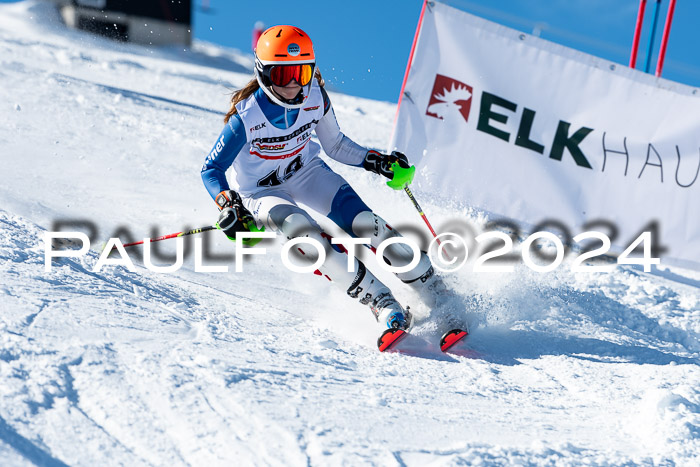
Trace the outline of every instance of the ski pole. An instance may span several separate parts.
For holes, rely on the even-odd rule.
[[[151,243],[168,239],[181,237],[196,234],[213,230],[220,230],[218,224],[214,225],[208,226],[187,231],[179,232],[170,234],[155,238],[149,239],[149,243]],[[249,232],[264,232],[265,230],[264,226],[258,228],[255,222],[251,220],[245,223],[245,226]],[[261,238],[246,238],[242,240],[243,245],[248,246],[254,246],[263,239]],[[144,244],[144,240],[125,244],[121,246],[127,247]],[[116,247],[115,243],[110,251],[110,254]]]
[[[217,224],[212,226],[208,226],[187,231],[170,234],[155,238],[149,239],[149,243],[151,243],[168,239],[180,237],[204,232],[218,229]],[[121,245],[124,247],[128,247],[143,244],[144,240],[139,241],[125,244]],[[116,245],[113,245],[112,250],[116,249]]]
[[[410,168],[402,168],[397,162],[393,162],[391,168],[394,173],[394,177],[386,184],[394,189],[398,189],[402,188],[409,198],[434,237],[439,247],[442,247],[441,242],[423,210],[415,198],[408,186],[412,181],[415,173],[415,166],[411,166]],[[443,255],[449,260],[452,258],[443,250]]]

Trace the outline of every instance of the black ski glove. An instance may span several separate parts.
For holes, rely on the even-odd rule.
[[[373,150],[369,150],[366,154],[363,163],[365,170],[379,174],[391,179],[393,178],[393,172],[391,169],[391,165],[397,161],[402,168],[409,168],[410,166],[408,159],[404,154],[396,151],[393,151],[390,155],[382,154]]]
[[[236,232],[243,231],[250,231],[252,226],[256,226],[255,222],[252,215],[249,210],[244,207],[239,194],[232,190],[225,190],[218,194],[215,201],[221,212],[219,216],[218,226],[231,240],[235,240]]]

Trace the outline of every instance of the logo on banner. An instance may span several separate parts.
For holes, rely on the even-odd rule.
[[[426,114],[434,118],[450,120],[460,114],[468,122],[471,105],[473,88],[466,84],[443,75],[436,74],[436,76]]]

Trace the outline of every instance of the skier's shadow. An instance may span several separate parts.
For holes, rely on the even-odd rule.
[[[387,351],[389,353],[399,353],[403,355],[425,359],[450,362],[459,362],[453,355],[442,352],[437,344],[429,341],[427,337],[411,334],[409,334],[396,344],[394,349]]]
[[[503,365],[519,365],[521,360],[534,360],[546,355],[555,356],[567,356],[599,363],[627,363],[665,365],[672,363],[699,365],[700,359],[678,356],[640,345],[620,344],[593,338],[558,336],[546,332],[527,330],[512,330],[504,328],[483,328],[468,337],[468,348],[465,356]]]

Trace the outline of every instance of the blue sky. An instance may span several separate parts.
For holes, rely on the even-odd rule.
[[[311,0],[293,3],[273,0],[263,2],[219,0],[193,0],[196,5],[194,31],[197,38],[250,51],[251,31],[255,22],[259,20],[269,26],[276,24],[295,24],[305,30],[314,41],[318,64],[325,77],[337,91],[396,103],[423,0],[360,0],[339,2]],[[538,29],[542,38],[626,65],[629,60],[639,0],[450,0],[446,3],[485,18],[528,33]],[[700,87],[700,29],[696,26],[700,13],[700,0],[678,0],[664,68],[664,77]],[[656,0],[648,0],[644,27],[636,68],[644,68],[649,34]],[[654,72],[669,0],[662,0],[651,69]],[[212,11],[208,14],[198,7],[208,2]]]
[[[303,2],[226,0],[192,0],[194,5],[194,34],[196,38],[250,52],[252,29],[256,21],[262,21],[266,27],[277,24],[294,24],[305,30],[314,41],[318,64],[332,89],[353,95],[395,102],[396,103],[423,0],[354,0],[350,1],[308,0]],[[445,0],[449,4],[482,17],[528,33],[538,30],[541,37],[624,65],[628,65],[639,0]],[[696,27],[700,12],[700,0],[677,0],[663,77],[700,87],[700,28]],[[648,0],[637,68],[645,66],[647,45],[656,0]],[[669,0],[662,0],[651,68],[654,72]]]

